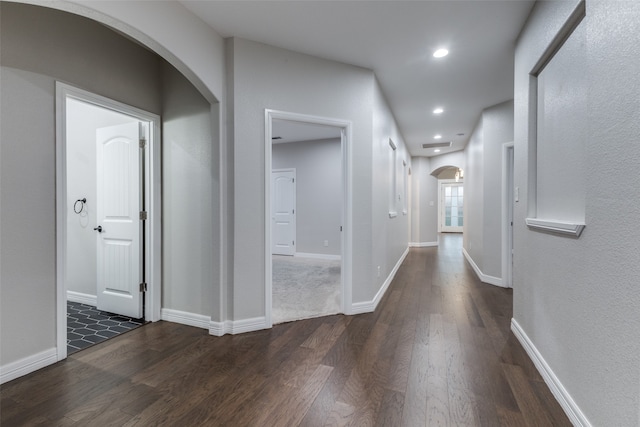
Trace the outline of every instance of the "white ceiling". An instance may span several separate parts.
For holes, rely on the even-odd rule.
[[[453,141],[452,148],[443,148],[439,154],[463,149],[483,109],[513,98],[513,57],[515,41],[534,3],[528,0],[414,1],[201,1],[181,1],[189,9],[199,16],[224,37],[239,37],[295,51],[371,69],[375,72],[412,155],[417,156],[434,156],[433,149],[423,149],[421,144],[435,142],[433,135],[442,134],[442,141]],[[438,47],[445,47],[451,52],[446,58],[436,59],[431,56]],[[445,109],[444,115],[434,116],[431,111],[439,105]]]

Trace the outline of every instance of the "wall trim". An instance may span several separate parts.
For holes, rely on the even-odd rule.
[[[67,290],[67,301],[85,304],[95,307],[97,306],[97,296],[95,295],[86,294],[78,292]]]
[[[304,123],[324,125],[339,128],[341,132],[341,152],[343,180],[342,184],[343,192],[342,226],[343,230],[341,244],[342,263],[341,268],[341,288],[342,293],[341,304],[342,314],[352,314],[350,310],[352,306],[352,255],[353,239],[352,214],[353,210],[352,191],[353,184],[352,169],[352,123],[346,120],[296,113],[274,110],[265,108],[265,127],[264,131],[265,139],[264,145],[265,153],[264,202],[264,216],[265,220],[264,235],[264,252],[265,268],[264,272],[265,284],[265,303],[264,318],[245,319],[240,323],[234,322],[231,328],[233,333],[244,332],[272,327],[272,294],[271,207],[272,133],[272,120],[279,119]]]
[[[477,265],[468,253],[464,247],[462,250],[465,258],[469,263],[477,275],[481,282],[489,284],[500,287],[504,287],[503,283],[501,278],[484,274]]]
[[[220,322],[211,321],[208,328],[210,335],[218,336],[222,336],[225,334],[238,334],[272,328],[267,323],[266,316],[246,319],[234,321],[229,320]]]
[[[145,158],[145,200],[149,218],[145,223],[145,239],[143,244],[146,248],[143,262],[146,267],[146,281],[149,285],[146,296],[145,319],[156,322],[161,316],[161,293],[162,289],[161,258],[162,247],[161,170],[160,145],[161,123],[160,116],[100,95],[95,94],[58,81],[55,82],[55,118],[56,132],[55,136],[56,186],[56,312],[56,340],[58,360],[66,359],[67,355],[67,325],[66,308],[67,296],[67,220],[66,131],[66,107],[67,99],[74,99],[100,107],[112,110],[133,117],[144,122],[149,122],[149,130],[147,150]]]
[[[434,241],[436,242],[409,242],[409,248],[416,247],[414,248],[425,247],[435,247],[439,246],[439,241]]]
[[[558,220],[550,220],[538,218],[526,218],[525,220],[526,224],[530,229],[535,230],[552,233],[565,236],[569,236],[579,238],[586,225],[584,223],[560,221]]]
[[[308,258],[314,259],[335,260],[340,260],[342,259],[341,255],[324,254],[312,253],[296,252],[293,257]]]
[[[57,349],[54,347],[7,364],[3,366],[0,366],[0,384],[2,384],[30,373],[55,363],[58,361]]]
[[[591,424],[562,384],[533,343],[516,320],[512,317],[511,324],[511,329],[514,334],[525,350],[548,386],[556,399],[574,426],[580,427],[591,427]]]
[[[222,336],[225,334],[236,334],[255,331],[269,328],[266,323],[266,317],[260,317],[247,319],[243,319],[235,321],[228,320],[221,322],[213,321],[210,316],[203,315],[171,309],[161,309],[162,320],[170,322],[182,324],[208,330],[210,335],[217,336]]]
[[[378,305],[394,278],[396,274],[406,257],[409,251],[409,247],[407,247],[404,252],[375,296],[373,300],[369,301],[353,303],[351,307],[350,314],[361,314],[375,311]]]
[[[209,325],[211,321],[210,315],[208,316],[177,310],[163,308],[161,311],[161,320],[176,323],[192,326],[204,329],[209,329]]]

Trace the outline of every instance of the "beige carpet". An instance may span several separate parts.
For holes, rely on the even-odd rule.
[[[273,255],[273,273],[272,320],[274,324],[341,313],[341,260],[329,260]]]

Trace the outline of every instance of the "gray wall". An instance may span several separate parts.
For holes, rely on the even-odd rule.
[[[163,97],[162,120],[163,152],[163,274],[162,307],[219,318],[218,300],[220,291],[219,228],[219,155],[210,103],[174,68],[165,62],[162,67],[162,91]]]
[[[0,244],[1,269],[0,274],[0,365],[55,347],[56,241],[55,176],[55,83],[57,79],[155,113],[160,113],[159,62],[156,56],[107,29],[88,20],[42,8],[2,2],[0,29],[2,114],[1,119],[0,174],[2,185],[0,200],[2,238]]]
[[[340,227],[342,223],[343,198],[342,175],[342,163],[341,140],[337,139],[308,141],[272,145],[272,161],[273,169],[290,168],[296,168],[296,252],[318,254],[341,255],[341,238]],[[324,246],[324,240],[328,240],[328,247]]]
[[[415,245],[426,244],[432,244],[438,241],[437,223],[438,219],[438,192],[437,188],[438,184],[437,178],[431,175],[432,172],[430,159],[425,157],[414,157],[412,160],[412,173],[411,177],[412,187],[411,243]]]
[[[464,186],[464,207],[463,211],[464,217],[463,247],[482,271],[483,265],[484,219],[484,205],[483,201],[484,195],[484,154],[483,150],[484,142],[483,123],[481,116],[474,129],[467,146],[465,150],[466,158],[466,162]]]
[[[251,318],[264,316],[264,250],[264,178],[265,174],[264,109],[272,109],[348,120],[353,123],[353,162],[352,166],[353,186],[353,275],[352,282],[354,302],[371,301],[379,289],[385,275],[383,270],[382,279],[374,280],[374,262],[384,263],[388,253],[372,256],[372,247],[387,248],[386,235],[373,237],[372,209],[374,192],[388,191],[387,181],[381,185],[373,179],[372,169],[374,162],[372,149],[373,131],[374,77],[371,71],[240,39],[233,39],[228,42],[228,68],[234,73],[229,79],[229,116],[232,120],[228,135],[233,135],[233,195],[234,201],[233,222],[234,284],[229,317],[233,319]],[[374,140],[374,145],[381,144],[380,138]],[[381,213],[387,212],[385,196],[385,206]],[[397,143],[402,147],[402,141],[399,137]]]
[[[515,75],[515,185],[521,190],[515,213],[514,317],[567,391],[593,425],[637,426],[640,421],[640,312],[638,300],[640,231],[637,225],[640,220],[640,177],[634,172],[640,163],[640,146],[637,141],[640,130],[640,85],[637,71],[640,67],[640,48],[634,35],[640,33],[640,3],[631,1],[605,2],[588,0],[586,4],[587,15],[582,24],[586,31],[585,47],[576,66],[564,71],[568,80],[588,78],[586,118],[582,124],[587,130],[583,142],[568,139],[572,152],[584,152],[587,175],[584,181],[586,229],[578,240],[528,230],[524,223],[527,212],[530,138],[529,72],[578,2],[541,2],[535,6],[516,48]],[[538,164],[538,173],[554,173],[544,161]],[[569,96],[567,108],[578,115],[582,114]]]
[[[483,140],[484,144],[483,149],[484,153],[483,178],[484,189],[483,194],[483,261],[481,269],[484,274],[498,278],[502,277],[502,151],[504,143],[512,142],[514,130],[513,119],[513,100],[484,109],[482,116],[484,136]]]
[[[404,206],[408,198],[404,193],[404,181],[411,166],[411,158],[405,146],[403,137],[396,125],[395,120],[377,80],[373,76],[372,83],[373,96],[372,105],[373,132],[372,139],[372,168],[368,186],[372,199],[372,226],[369,231],[372,236],[372,268],[369,274],[362,277],[370,279],[358,285],[365,285],[362,289],[368,291],[359,295],[362,301],[370,300],[378,291],[407,248],[409,240],[409,217],[408,206]],[[398,215],[394,218],[389,217],[392,169],[391,164],[392,151],[389,144],[389,138],[398,146],[395,152],[396,179],[394,207]],[[354,166],[363,161],[360,157],[363,148],[359,147],[354,153]],[[354,174],[360,184],[365,184],[364,178]],[[359,202],[354,198],[354,208]],[[354,302],[359,300],[355,298],[356,293],[354,287]],[[379,266],[381,275],[376,274]],[[354,246],[354,256],[358,249]],[[357,239],[354,234],[354,244]],[[359,191],[354,187],[354,192]]]
[[[464,248],[483,274],[497,278],[502,277],[502,214],[501,210],[502,198],[502,148],[504,143],[513,142],[513,102],[509,101],[483,110],[481,117],[473,132],[465,151],[466,155],[466,167],[464,171],[465,195],[464,213],[465,217],[464,239]]]
[[[0,366],[55,347],[56,304],[55,115],[55,81],[59,80],[165,117],[163,154],[166,164],[163,170],[164,191],[169,203],[163,225],[165,243],[163,281],[164,307],[220,318],[220,251],[216,243],[220,241],[218,176],[220,163],[218,153],[216,111],[177,73],[154,54],[101,25],[87,19],[46,8],[1,2],[1,115],[0,177],[2,184],[0,199],[0,261]],[[172,244],[184,251],[167,250]],[[207,46],[201,46],[202,50],[212,55]],[[175,194],[187,190],[189,194]]]

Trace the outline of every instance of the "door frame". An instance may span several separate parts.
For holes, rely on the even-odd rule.
[[[128,115],[141,121],[150,122],[145,159],[145,176],[144,195],[148,218],[144,224],[144,265],[146,272],[147,291],[145,298],[145,319],[151,321],[160,321],[161,295],[161,244],[162,240],[161,215],[161,129],[160,116],[90,92],[56,81],[56,313],[56,331],[57,361],[67,358],[67,320],[66,316],[67,292],[66,282],[67,244],[67,195],[66,100],[70,98]]]
[[[513,254],[513,226],[510,224],[514,219],[515,201],[514,166],[515,162],[514,155],[514,143],[511,142],[502,144],[502,286],[513,288],[513,264],[512,260]]]
[[[445,219],[445,205],[442,200],[443,194],[442,189],[444,184],[457,184],[464,185],[464,180],[446,179],[438,179],[438,228],[438,233],[444,232],[442,230]],[[465,220],[463,210],[463,221]],[[463,194],[463,201],[465,196]]]
[[[264,215],[265,223],[264,247],[265,255],[265,326],[270,329],[273,325],[272,320],[272,258],[271,249],[272,245],[271,214],[272,133],[272,123],[274,119],[291,121],[310,124],[330,126],[341,129],[342,177],[343,196],[341,246],[341,286],[342,290],[341,309],[343,314],[352,314],[352,245],[353,241],[352,228],[352,178],[351,174],[352,144],[352,123],[349,121],[318,116],[265,109],[265,180],[264,197],[265,209]]]
[[[297,202],[296,185],[297,185],[295,181],[296,177],[296,168],[281,168],[277,169],[272,169],[272,173],[271,178],[273,180],[273,173],[288,172],[292,172],[294,181],[293,184],[294,189],[293,202],[294,207],[293,220],[293,236],[294,243],[297,239],[297,218],[295,212],[297,209]],[[294,257],[296,252],[295,242],[293,245]],[[273,212],[271,212],[272,224],[273,225]],[[273,246],[272,245],[271,249],[273,255]],[[273,189],[273,181],[271,183]],[[273,245],[273,239],[271,243]],[[273,204],[272,207],[273,210]],[[272,230],[273,232],[273,226]]]

